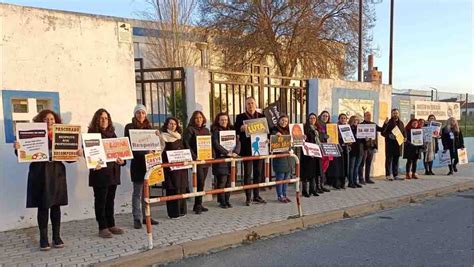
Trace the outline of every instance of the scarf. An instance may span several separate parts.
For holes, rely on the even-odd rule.
[[[165,142],[174,142],[181,139],[181,134],[177,132],[172,132],[174,131],[167,130],[167,132],[163,132],[161,135],[161,136]]]

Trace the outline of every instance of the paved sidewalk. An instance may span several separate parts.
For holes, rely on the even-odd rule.
[[[36,227],[12,231],[0,232],[0,266],[18,265],[23,266],[54,266],[87,265],[106,261],[139,253],[144,251],[147,243],[145,228],[138,230],[133,229],[130,213],[116,216],[117,225],[125,228],[126,234],[109,239],[102,239],[97,236],[97,225],[94,219],[68,222],[62,224],[62,237],[67,247],[60,249],[52,249],[47,252],[39,252],[38,231]],[[282,204],[276,201],[275,190],[268,190],[262,194],[269,203],[265,205],[254,205],[247,207],[243,205],[243,195],[231,196],[231,202],[235,208],[224,210],[218,207],[214,201],[206,203],[210,211],[201,215],[195,215],[192,211],[192,204],[188,201],[188,216],[179,220],[171,220],[166,217],[165,207],[161,206],[153,209],[152,213],[161,223],[153,228],[154,243],[155,247],[166,247],[191,241],[200,240],[257,226],[286,220],[290,217],[297,215],[296,203]],[[461,167],[456,176],[423,176],[420,180],[392,181],[377,180],[376,184],[363,186],[363,188],[332,191],[318,197],[302,198],[303,209],[304,215],[311,215],[409,195],[418,194],[432,190],[474,181],[474,163]],[[289,189],[290,197],[294,201],[294,188],[292,185]],[[435,170],[436,174],[446,172],[446,168]]]

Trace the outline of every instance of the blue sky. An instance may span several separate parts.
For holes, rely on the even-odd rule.
[[[434,87],[442,91],[457,93],[474,93],[474,83],[473,66],[474,58],[473,47],[474,39],[473,28],[474,24],[473,15],[474,5],[472,0],[395,0],[394,47],[394,68],[393,87],[399,89],[422,89],[429,90],[429,87]],[[28,1],[16,0],[0,1],[1,2],[31,6],[123,17],[137,17],[137,14],[145,8],[144,0],[32,0]],[[373,30],[374,39],[373,46],[379,48],[375,58],[375,64],[383,73],[383,82],[388,84],[389,18],[389,0],[384,0],[376,5],[377,19],[376,26]]]

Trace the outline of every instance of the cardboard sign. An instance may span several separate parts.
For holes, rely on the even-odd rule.
[[[82,133],[82,139],[84,154],[86,160],[86,164],[88,169],[94,169],[98,166],[107,167],[106,160],[106,156],[104,148],[102,142],[101,133]]]
[[[171,163],[182,162],[193,161],[192,156],[190,149],[182,149],[180,150],[176,150],[166,151],[167,156],[168,158],[168,162]],[[174,167],[170,167],[171,170],[178,170],[192,168],[192,165],[186,165],[184,166]]]
[[[440,150],[438,153],[439,163],[440,166],[446,166],[450,164],[451,164],[451,160],[450,151],[448,150],[444,151]]]
[[[411,129],[411,143],[416,146],[422,146],[423,144],[423,129]]]
[[[125,137],[121,137],[119,138],[113,138],[103,139],[102,141],[104,148],[106,156],[106,162],[111,162],[116,161],[117,158],[120,158],[124,160],[131,159],[133,159],[133,155],[131,149],[129,141],[129,138]]]
[[[341,157],[341,153],[339,149],[339,145],[337,144],[321,143],[320,146],[322,153],[323,156],[330,157]]]
[[[258,156],[269,155],[268,143],[268,139],[267,134],[263,133],[264,134],[252,134],[251,137],[251,144],[252,156]]]
[[[376,137],[376,125],[374,124],[358,124],[357,127],[357,134],[356,132],[357,139],[364,139],[366,138],[371,139],[375,139]]]
[[[468,156],[467,149],[463,148],[465,149],[457,149],[458,157],[459,161],[459,165],[469,164],[467,163],[469,163],[468,158]]]
[[[289,135],[271,135],[270,138],[270,150],[272,153],[279,152],[287,152],[290,150],[291,146],[291,136]]]
[[[49,161],[48,134],[47,127],[47,123],[16,123],[16,141],[21,145],[17,152],[18,154],[18,163],[31,162],[36,162]]]
[[[431,143],[432,141],[433,136],[433,132],[431,127],[424,127],[422,128],[423,132],[423,141],[427,143]]]
[[[146,169],[148,172],[153,167],[157,165],[162,163],[161,154],[161,152],[156,152],[154,153],[150,153],[145,155],[145,159]],[[164,175],[163,168],[158,168],[153,170],[149,177],[149,185],[154,185],[160,183],[164,181]]]
[[[79,148],[81,126],[76,125],[54,124],[53,127],[52,157],[54,161],[77,161],[78,157],[77,152]]]
[[[236,146],[236,132],[233,130],[228,130],[224,131],[219,131],[219,144],[223,147],[229,152],[234,151],[234,150]]]
[[[392,129],[392,133],[395,137],[399,145],[403,144],[404,142],[404,137],[399,128],[397,126]]]
[[[343,140],[344,143],[354,143],[355,141],[355,139],[351,128],[348,124],[342,125],[343,124],[339,125],[338,124],[339,131],[340,129],[341,136]]]
[[[339,133],[338,129],[337,124],[326,124],[326,128],[327,134],[329,137],[327,141],[327,143],[334,144],[338,144],[339,142]]]
[[[197,157],[198,160],[203,160],[212,159],[212,145],[211,136],[209,135],[204,135],[202,136],[196,136]]]
[[[251,136],[253,134],[260,134],[264,133],[268,134],[269,133],[269,129],[268,125],[267,120],[266,118],[260,118],[256,119],[246,120],[243,121],[244,125],[247,125],[247,132],[246,130],[247,137]]]
[[[132,151],[160,151],[161,149],[160,138],[156,134],[156,130],[143,130],[131,129],[130,131],[129,129],[130,140]]]
[[[441,129],[442,123],[440,122],[435,121],[431,121],[430,124],[430,126],[432,130],[432,136],[435,138],[437,138],[441,136]]]
[[[292,138],[292,142],[294,147],[299,147],[303,146],[304,142],[304,131],[303,124],[291,124],[289,125],[290,133]]]
[[[307,142],[303,145],[303,154],[306,156],[322,158],[322,152],[320,146],[316,144]]]

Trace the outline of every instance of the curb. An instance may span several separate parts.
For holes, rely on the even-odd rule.
[[[199,240],[186,242],[181,244],[169,246],[162,248],[157,248],[130,256],[122,257],[112,260],[96,264],[93,266],[149,266],[153,264],[162,264],[168,262],[180,260],[188,257],[207,253],[215,249],[221,249],[240,244],[257,240],[263,237],[279,234],[287,233],[294,230],[307,228],[313,226],[325,224],[347,218],[358,217],[369,214],[375,213],[382,210],[399,207],[455,192],[462,192],[474,188],[474,181],[469,181],[461,183],[414,194],[378,201],[326,212],[304,216],[300,218],[294,218],[253,227],[247,229],[219,235]]]

